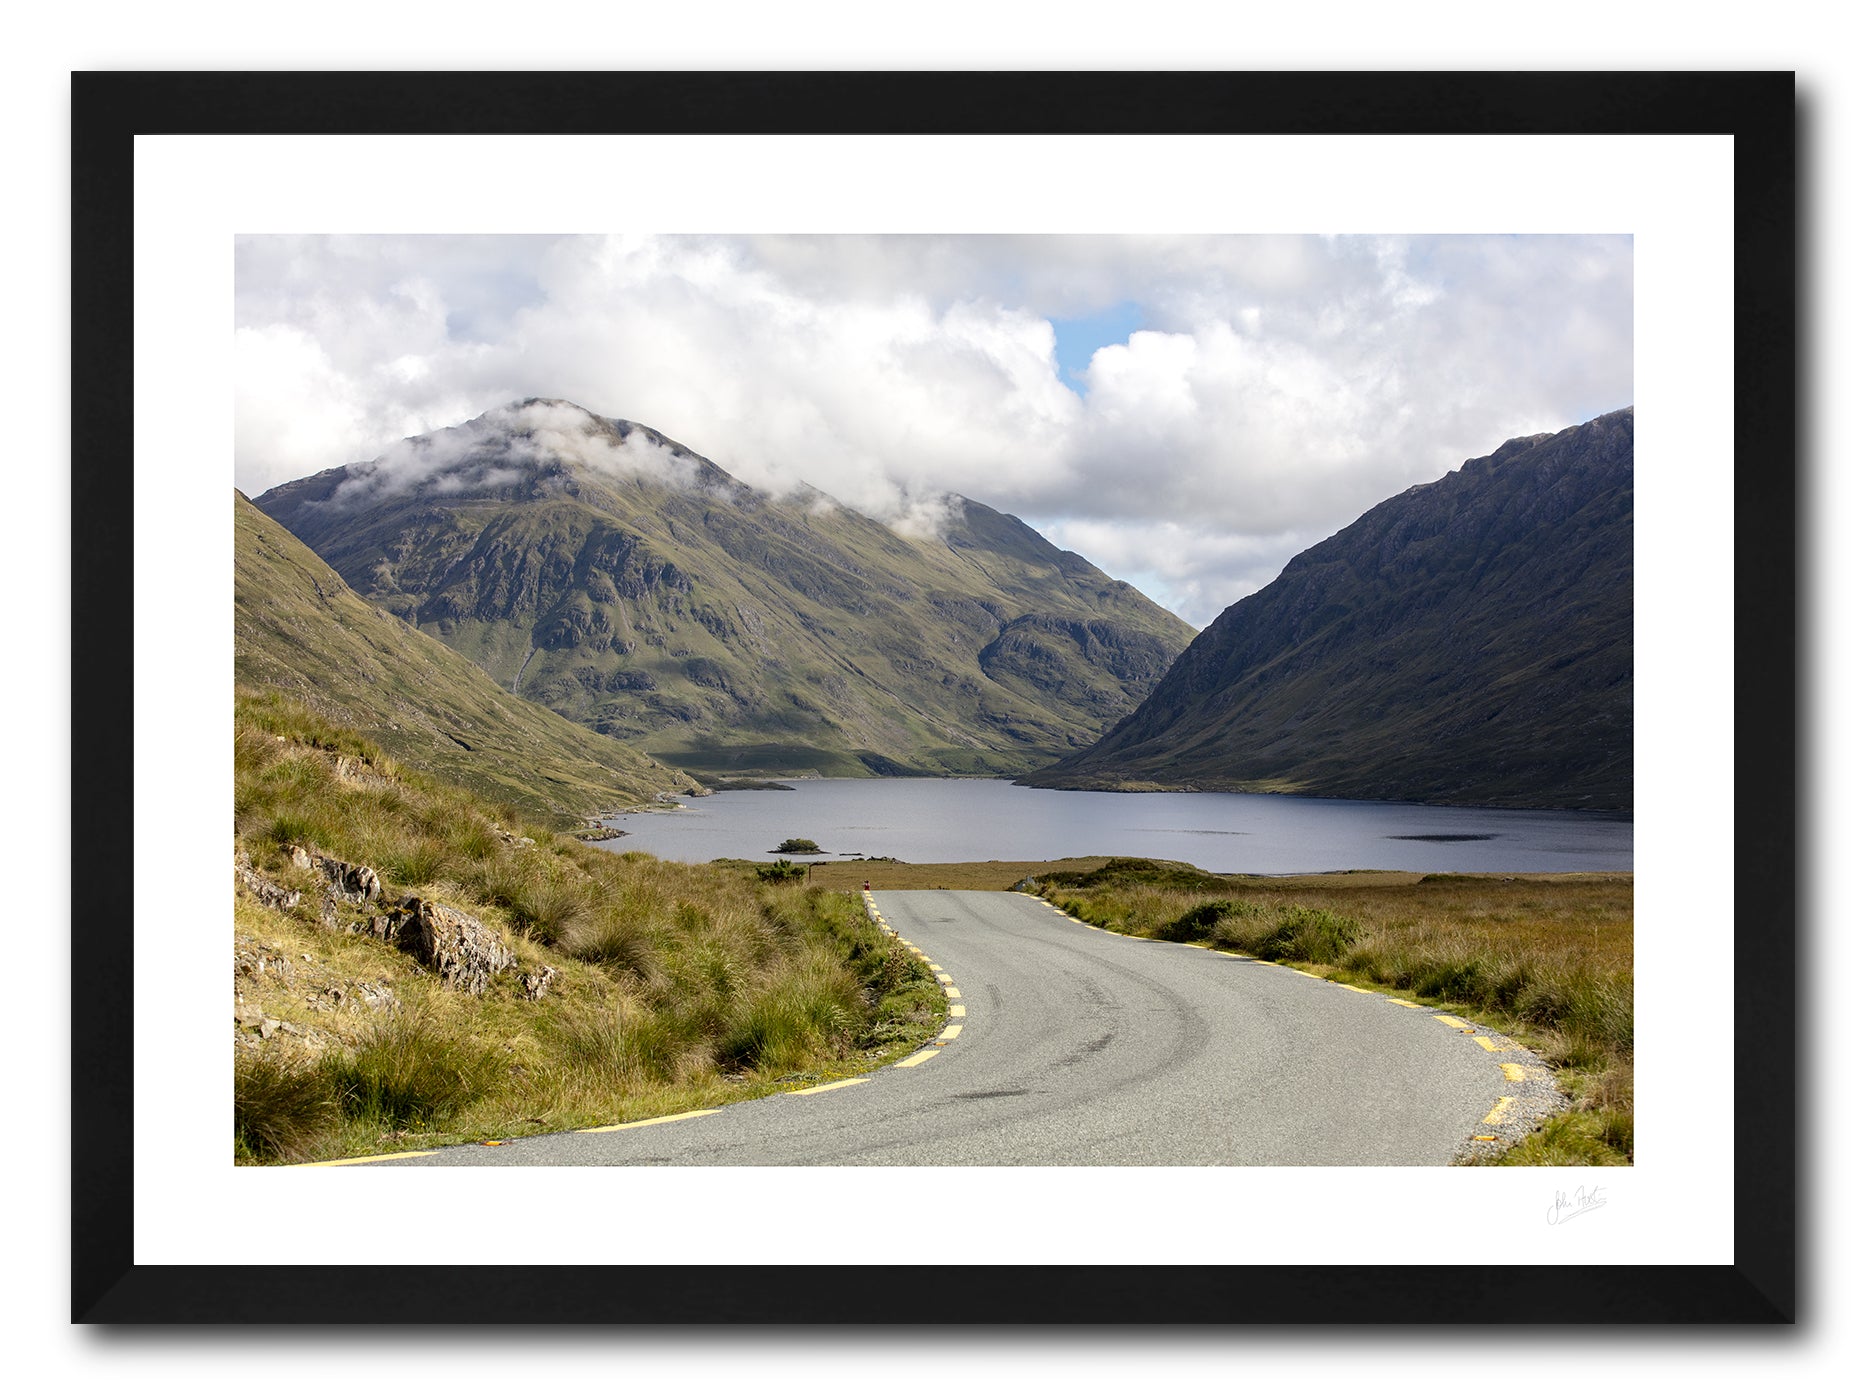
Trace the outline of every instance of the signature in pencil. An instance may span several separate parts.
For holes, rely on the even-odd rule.
[[[1603,1187],[1594,1185],[1590,1187],[1580,1186],[1569,1195],[1563,1191],[1556,1191],[1554,1201],[1547,1211],[1547,1224],[1556,1225],[1603,1207],[1607,1202]]]

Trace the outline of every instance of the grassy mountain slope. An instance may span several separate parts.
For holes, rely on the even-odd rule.
[[[402,766],[370,742],[276,693],[235,702],[234,1151],[245,1163],[326,1160],[596,1126],[708,1107],[863,1071],[909,1053],[939,1030],[946,1000],[930,972],[867,918],[856,896],[756,878],[752,871],[687,866],[589,847],[537,825],[505,825],[508,815],[464,790]],[[446,979],[442,966],[375,928],[409,897],[474,921],[479,962],[493,944],[503,962],[473,989]],[[379,879],[356,894],[338,897],[319,857],[365,868]]]
[[[1026,780],[1049,787],[1153,787],[1268,790],[1345,797],[1509,806],[1626,809],[1632,805],[1633,699],[1633,411],[1627,408],[1559,433],[1515,440],[1441,479],[1387,500],[1340,533],[1294,558],[1275,582],[1229,608],[1195,640],[1139,709],[1092,747]]]
[[[1086,746],[1139,702],[1193,635],[1188,625],[1013,518],[961,499],[935,536],[904,536],[815,492],[777,498],[747,488],[710,462],[642,426],[596,417],[566,403],[530,401],[410,443],[386,457],[285,484],[256,500],[371,600],[475,661],[502,686],[686,768],[720,772],[816,770],[825,773],[1019,773]]]
[[[659,793],[697,788],[689,776],[500,689],[478,667],[362,599],[302,543],[235,491],[235,682],[248,692],[286,692],[328,719],[356,730],[401,761],[535,816],[559,821],[649,800]]]

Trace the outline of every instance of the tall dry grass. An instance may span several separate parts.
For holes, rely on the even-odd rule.
[[[341,1043],[312,1060],[275,1049],[238,1054],[234,1150],[242,1160],[296,1160],[484,1134],[508,1135],[647,1116],[767,1087],[783,1077],[858,1067],[934,1031],[941,997],[929,974],[867,922],[853,897],[791,881],[763,882],[746,870],[664,863],[638,853],[620,855],[524,824],[512,813],[397,765],[369,744],[284,698],[240,698],[235,720],[235,841],[269,878],[307,892],[292,913],[241,905],[240,916],[286,957],[339,958],[394,985],[402,1009],[380,1020],[301,1018]],[[378,869],[389,900],[413,893],[458,907],[504,933],[525,967],[552,966],[558,975],[546,997],[530,1003],[507,981],[477,1000],[448,991],[385,946],[327,930],[315,881],[288,861],[291,845]],[[273,993],[276,1011],[286,1019],[298,1004]]]

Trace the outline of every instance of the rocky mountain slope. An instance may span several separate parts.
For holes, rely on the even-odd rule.
[[[354,728],[397,759],[536,817],[571,821],[601,810],[647,803],[661,792],[687,792],[700,787],[685,774],[503,691],[473,664],[362,599],[300,541],[235,491],[235,683],[248,693],[286,692],[329,720]]]
[[[959,498],[935,528],[906,536],[812,491],[779,498],[748,488],[711,462],[643,426],[599,417],[565,402],[530,400],[400,446],[377,461],[334,469],[266,492],[256,504],[305,541],[366,598],[478,663],[500,686],[684,768],[707,772],[1020,773],[1087,746],[1146,695],[1193,635],[1182,621],[1011,517]]]
[[[1555,434],[1515,439],[1433,483],[1411,488],[1290,562],[1275,582],[1230,607],[1195,640],[1145,702],[1094,746],[1025,781],[1050,787],[1231,789],[1504,806],[1627,809],[1633,805],[1633,410],[1628,408]]]

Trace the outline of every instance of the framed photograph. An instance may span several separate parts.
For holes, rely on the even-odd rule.
[[[74,1017],[73,1314],[83,1323],[1788,1323],[1797,1315],[1795,1059],[1789,1045],[1796,961],[1794,576],[1796,479],[1794,90],[1791,73],[251,73],[77,73],[73,79],[74,769],[81,848],[93,806],[131,810],[132,854],[77,861],[73,918],[86,981]],[[912,1155],[906,1165],[679,1165],[506,1165],[421,1166],[241,1166],[228,1145],[223,875],[234,768],[223,684],[234,663],[226,484],[253,492],[353,462],[351,441],[417,437],[319,494],[392,476],[431,483],[439,429],[515,409],[530,440],[573,427],[605,452],[694,476],[715,467],[626,400],[564,404],[605,354],[664,364],[652,410],[733,413],[718,439],[765,442],[765,464],[882,514],[898,532],[942,526],[937,502],[987,479],[884,475],[876,447],[1035,440],[1021,418],[995,431],[963,373],[1011,377],[1003,352],[949,366],[944,338],[878,339],[854,314],[826,326],[803,287],[883,284],[943,329],[955,317],[969,345],[1023,333],[1038,371],[995,398],[1095,439],[1093,483],[1152,515],[1122,542],[1080,525],[1037,543],[1071,559],[1097,545],[1203,629],[1247,557],[1258,576],[1421,478],[1382,451],[1379,493],[1334,473],[1329,514],[1272,513],[1267,489],[1245,497],[1253,519],[1205,513],[1184,435],[1116,433],[1138,405],[1175,391],[1207,348],[1098,286],[1060,315],[1026,288],[1133,264],[1211,266],[1222,246],[1269,247],[1277,287],[1375,263],[1374,295],[1418,304],[1476,280],[1476,308],[1391,356],[1224,358],[1229,381],[1294,402],[1273,442],[1283,459],[1312,461],[1344,432],[1361,460],[1384,424],[1459,408],[1470,364],[1512,371],[1527,444],[1562,401],[1644,423],[1625,583],[1634,589],[1634,740],[1621,759],[1633,834],[1635,1136],[1620,1165],[1446,1166],[1282,1153],[1239,1167],[1129,1148],[1104,1165],[1066,1156]],[[576,321],[573,266],[632,275],[668,257],[713,310],[756,297],[815,376],[753,385],[729,356],[779,358],[777,335],[733,344],[719,311],[701,332],[643,303],[622,336]],[[1553,292],[1536,251],[1549,244],[1566,279],[1618,287],[1601,315],[1567,290],[1552,343],[1504,328],[1509,307]],[[589,680],[528,650],[479,659],[502,686],[590,681],[613,713],[638,696],[602,668]],[[918,416],[862,392],[857,343],[919,366]],[[525,355],[564,382],[511,407],[482,397]],[[359,313],[318,280],[333,263],[392,288]],[[870,432],[830,460],[808,422],[862,411]],[[728,693],[730,677],[699,645],[677,652],[692,693]],[[419,391],[360,396],[340,354],[362,341],[374,373]],[[366,920],[379,936],[441,935],[412,901]],[[311,1237],[253,1217],[338,1213],[342,1225]],[[559,624],[596,626],[604,569]],[[1382,835],[1416,847],[1486,836],[1425,828]],[[335,896],[353,869],[302,853]],[[861,1304],[817,1305],[823,1271]],[[1439,472],[1503,444],[1467,438]],[[1536,374],[1573,384],[1553,399],[1529,395]],[[1227,319],[1278,313],[1264,292]],[[247,310],[288,287],[289,314]],[[1055,661],[1036,645],[992,663]],[[443,351],[387,352],[424,334]],[[871,773],[914,769],[878,751]],[[259,1011],[238,1030],[285,1030]]]

